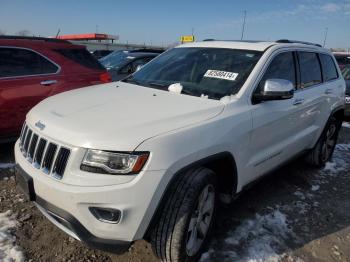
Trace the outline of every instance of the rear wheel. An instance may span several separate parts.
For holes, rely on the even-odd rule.
[[[216,203],[216,179],[215,175],[211,170],[204,168],[197,169],[188,171],[181,175],[180,179],[172,186],[171,191],[158,221],[153,230],[151,240],[153,249],[157,256],[163,261],[196,261],[205,247],[212,227]]]
[[[332,116],[329,120],[315,147],[306,157],[306,161],[311,165],[317,167],[323,167],[327,161],[331,159],[333,153],[337,142],[339,131],[341,127],[341,121]]]

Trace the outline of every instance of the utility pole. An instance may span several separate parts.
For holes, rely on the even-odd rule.
[[[241,40],[243,40],[245,28],[246,18],[247,11],[245,9],[244,12],[244,18],[242,26]]]
[[[56,35],[56,39],[58,37],[60,33],[60,29],[59,28]]]
[[[98,27],[100,26],[96,25],[96,29],[95,32],[98,33]]]
[[[326,43],[328,31],[328,27],[326,27],[325,30],[325,34],[324,39],[323,46],[324,48]]]

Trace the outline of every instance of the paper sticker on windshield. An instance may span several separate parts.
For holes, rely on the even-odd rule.
[[[204,77],[213,78],[222,79],[224,80],[235,81],[238,75],[238,73],[229,72],[216,70],[207,70],[207,71],[204,76]]]

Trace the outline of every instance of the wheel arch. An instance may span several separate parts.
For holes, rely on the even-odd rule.
[[[200,167],[204,167],[209,169],[216,173],[218,178],[219,192],[234,195],[237,191],[238,180],[237,167],[236,162],[234,157],[231,153],[226,151],[227,152],[221,152],[204,158],[196,161],[176,171],[168,183],[158,203],[154,213],[146,230],[144,236],[147,240],[149,236],[153,227],[160,215],[162,209],[166,202],[166,201],[170,194],[170,188],[180,176],[183,173],[191,169],[194,169]]]
[[[334,109],[333,108],[331,115],[332,116],[333,116],[338,120],[339,120],[343,121],[345,116],[345,111],[344,107],[338,107]]]

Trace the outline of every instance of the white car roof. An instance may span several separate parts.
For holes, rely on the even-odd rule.
[[[284,42],[259,41],[225,41],[211,40],[209,41],[195,42],[183,44],[176,47],[177,48],[196,47],[219,48],[223,48],[238,49],[247,50],[264,51],[268,48],[272,46],[295,47],[308,47],[318,51],[323,50],[327,50],[313,43],[292,42],[288,43]]]
[[[217,41],[213,40],[215,41],[207,41],[188,43],[179,46],[176,48],[189,47],[200,47],[217,48],[221,48],[240,49],[250,50],[263,51],[267,49],[267,48],[276,43],[272,42],[263,42],[243,41]]]

